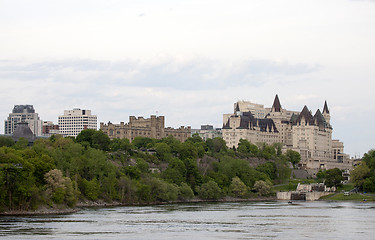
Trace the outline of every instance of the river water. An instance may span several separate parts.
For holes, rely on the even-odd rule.
[[[375,239],[375,203],[343,202],[294,202],[290,204],[285,201],[272,201],[270,202],[213,203],[171,204],[167,205],[128,207],[94,208],[85,208],[78,212],[64,215],[36,216],[6,216],[0,217],[0,239],[164,239],[187,239],[191,240],[206,239]]]

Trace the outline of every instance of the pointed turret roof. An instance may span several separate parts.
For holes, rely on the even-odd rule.
[[[298,118],[297,120],[299,123],[302,119],[303,118],[307,121],[305,122],[311,123],[309,124],[313,123],[313,117],[311,113],[307,107],[306,105],[305,105]]]
[[[326,125],[326,121],[324,117],[320,111],[319,109],[318,109],[315,114],[314,117],[316,124],[317,125],[321,126],[321,125],[325,126]]]
[[[275,112],[280,112],[281,110],[281,105],[277,94],[276,94],[272,108]]]
[[[240,111],[239,105],[238,102],[236,104],[235,113]]]
[[[329,110],[327,105],[327,101],[325,101],[323,111],[323,115],[325,113],[329,114]]]

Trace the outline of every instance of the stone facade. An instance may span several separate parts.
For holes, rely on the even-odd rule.
[[[187,138],[191,136],[191,128],[182,126],[180,128],[176,129],[168,127],[169,128],[165,128],[165,120],[164,116],[158,116],[152,115],[148,118],[129,116],[129,123],[120,122],[120,124],[112,124],[110,121],[108,124],[100,123],[100,129],[110,137],[110,139],[119,138],[126,138],[130,140],[128,141],[133,141],[135,137],[139,136],[142,137],[146,137],[150,138],[161,139],[171,135],[182,142],[184,142]]]
[[[240,139],[246,139],[255,144],[260,143],[268,143],[266,144],[281,143],[283,146],[283,150],[291,149],[300,153],[301,157],[300,167],[308,169],[328,169],[337,167],[341,169],[351,169],[352,165],[347,155],[343,154],[343,144],[337,140],[332,140],[332,127],[330,124],[330,114],[326,101],[322,112],[318,109],[313,116],[311,112],[305,105],[301,112],[287,110],[282,108],[277,94],[271,108],[262,108],[263,105],[240,101],[234,105],[234,114],[224,114],[223,121],[223,138],[226,142],[228,147],[237,147]],[[265,118],[258,118],[253,114],[252,109],[260,116],[265,112]]]

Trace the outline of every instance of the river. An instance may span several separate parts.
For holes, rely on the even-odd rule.
[[[61,215],[37,216],[0,216],[0,239],[164,239],[187,239],[191,240],[208,239],[375,239],[375,203],[357,202],[327,202],[323,201],[309,202],[294,202],[290,204],[285,201],[272,201],[268,202],[213,203],[170,204],[153,206],[96,208],[85,208],[76,213]]]

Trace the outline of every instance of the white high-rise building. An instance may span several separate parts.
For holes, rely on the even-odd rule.
[[[97,116],[95,115],[91,115],[91,110],[82,110],[78,108],[76,108],[72,110],[64,110],[64,115],[58,117],[59,133],[65,136],[72,136],[76,137],[82,130],[87,129],[97,129]]]
[[[18,122],[26,122],[33,133],[33,134],[37,136],[41,136],[42,134],[42,119],[41,121],[39,117],[37,112],[36,114],[35,111],[33,107],[33,105],[15,105],[12,111],[13,112],[9,114],[9,116],[5,122],[4,133],[8,135],[14,134],[13,133],[16,128]]]

